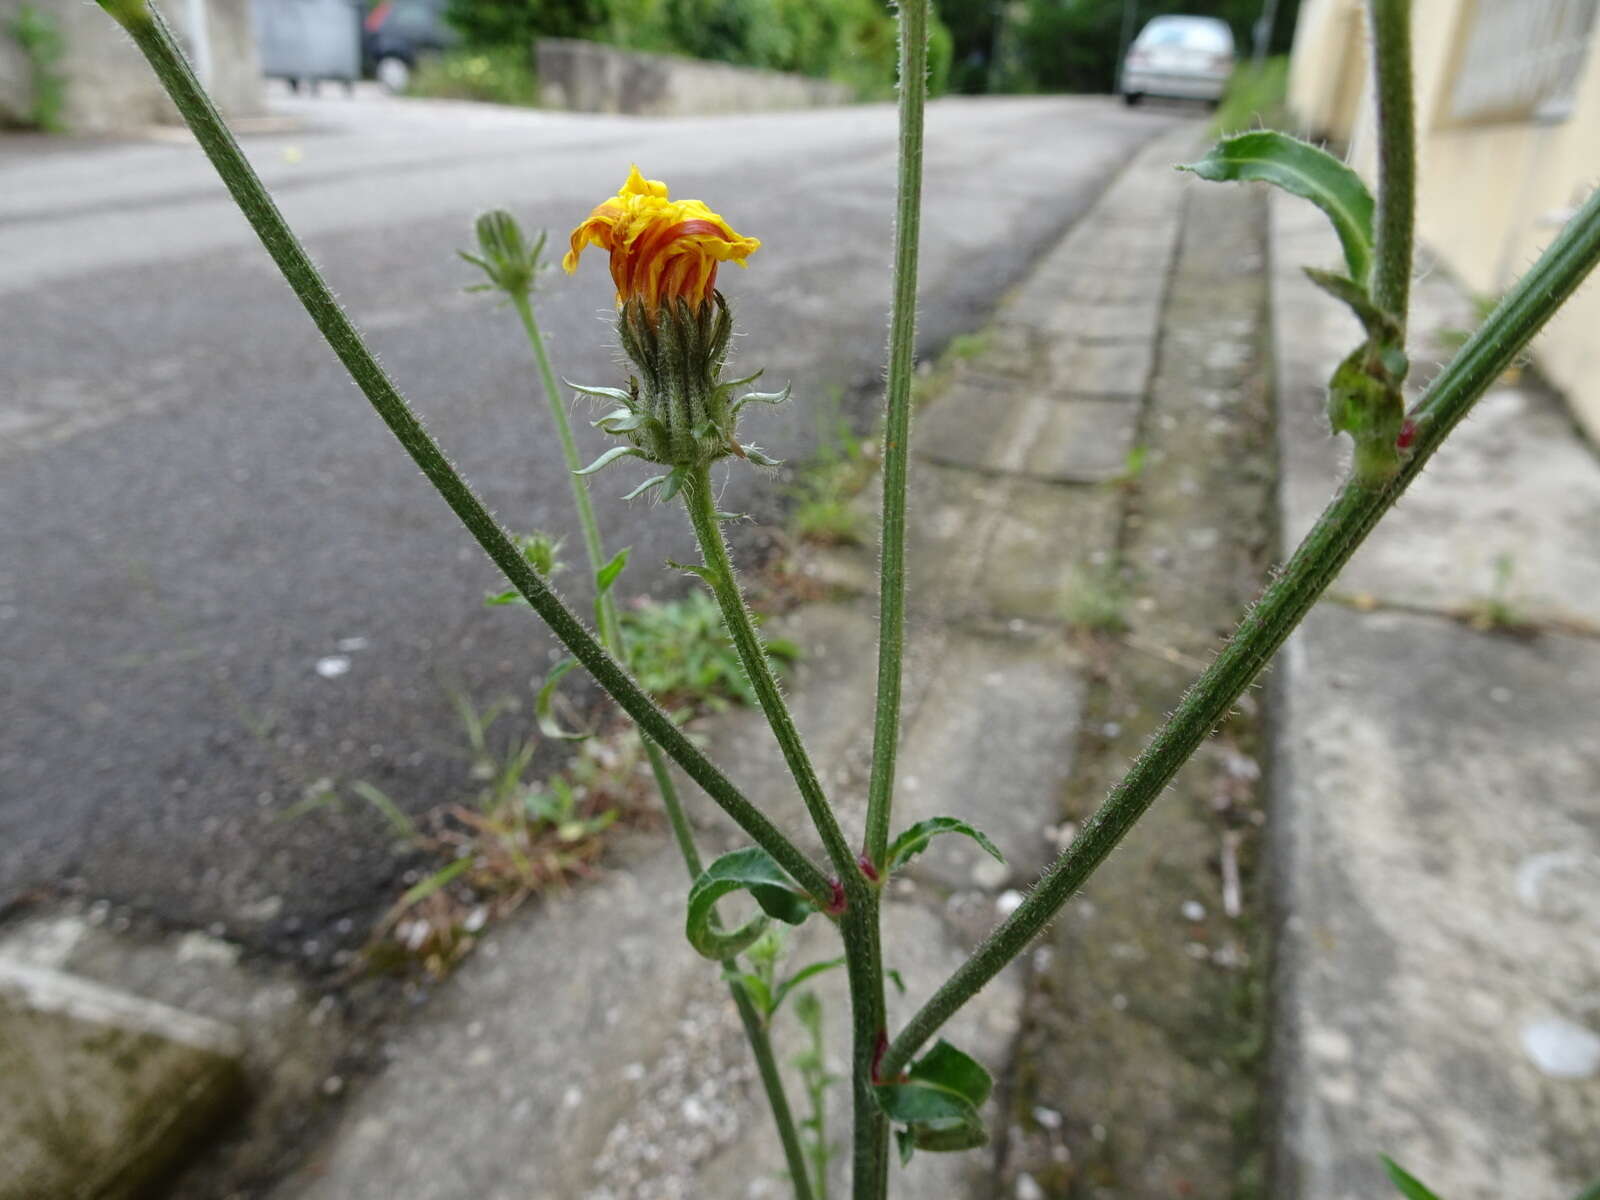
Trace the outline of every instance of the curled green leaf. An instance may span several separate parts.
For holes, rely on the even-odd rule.
[[[722,855],[701,873],[689,892],[685,934],[691,945],[705,957],[720,961],[743,951],[766,931],[768,916],[798,926],[816,909],[810,898],[796,889],[796,885],[768,853],[757,846]],[[748,890],[764,912],[734,930],[721,930],[712,923],[713,908],[719,899],[736,890]]]
[[[1328,216],[1340,240],[1351,279],[1365,290],[1370,278],[1374,240],[1373,229],[1374,201],[1364,182],[1350,167],[1320,148],[1277,131],[1258,130],[1222,138],[1202,160],[1178,167],[1210,181],[1258,181],[1270,183],[1317,205]]]
[[[933,838],[941,834],[956,833],[972,839],[997,861],[1004,863],[1004,856],[988,837],[968,823],[953,817],[935,817],[916,823],[901,833],[889,847],[885,867],[891,872],[925,850]]]
[[[903,1079],[873,1088],[880,1106],[889,1118],[906,1126],[897,1135],[902,1162],[908,1161],[916,1148],[936,1152],[960,1151],[984,1145],[988,1138],[978,1111],[992,1092],[992,1078],[982,1064],[942,1039],[912,1066]]]

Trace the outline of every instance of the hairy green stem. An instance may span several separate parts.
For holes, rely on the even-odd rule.
[[[770,661],[736,578],[716,509],[709,469],[703,465],[691,469],[682,492],[702,553],[708,582],[722,611],[724,621],[751,684],[847,896],[854,880],[864,881],[825,794],[771,669]]]
[[[814,1200],[808,1169],[807,1157],[799,1139],[766,1026],[743,985],[737,982],[729,983],[745,1034],[757,1064],[758,1073],[770,1104],[779,1135],[796,1200]],[[724,970],[737,970],[737,963],[732,959],[723,961]]]
[[[880,1067],[885,1076],[899,1072],[933,1033],[1027,945],[1099,866],[1213,729],[1309,610],[1380,519],[1418,475],[1451,430],[1600,261],[1600,192],[1596,192],[1429,388],[1412,415],[1416,425],[1414,448],[1397,477],[1379,489],[1346,482],[1211,666],[1199,678],[1120,783],[1010,917],[995,929],[895,1038]]]
[[[883,450],[878,659],[873,745],[865,834],[865,855],[875,867],[882,868],[887,849],[900,725],[904,623],[906,502],[914,362],[928,38],[928,0],[903,0],[899,7],[899,145],[892,318],[889,340]]]
[[[606,564],[602,539],[586,479],[576,474],[584,465],[579,455],[567,411],[561,400],[561,392],[550,363],[546,344],[527,294],[519,292],[511,296],[534,354],[541,380],[568,472],[571,492],[578,515],[586,552],[592,571],[597,572]],[[608,593],[603,599],[600,608],[602,638],[618,661],[626,661],[619,624],[614,603]]]
[[[839,874],[847,906],[840,919],[850,989],[854,1037],[852,1062],[855,1126],[853,1189],[856,1200],[882,1200],[887,1184],[887,1123],[872,1093],[871,1070],[885,1027],[877,892],[857,866],[818,781],[808,755],[772,673],[770,663],[738,584],[719,523],[708,469],[702,465],[691,472],[682,492],[703,554],[707,579],[721,608],[727,628],[808,809]]]
[[[928,0],[900,0],[899,15],[898,165],[893,298],[888,354],[883,451],[878,654],[873,741],[863,855],[881,875],[885,872],[900,729],[904,644],[906,499],[909,465],[928,50]],[[868,894],[842,921],[852,1004],[853,1192],[854,1200],[880,1200],[888,1194],[889,1124],[873,1093],[887,1035],[878,892],[867,888]]]
[[[1413,256],[1413,235],[1415,192],[1415,127],[1411,45],[1411,0],[1369,0],[1376,85],[1376,126],[1378,133],[1378,186],[1372,295],[1378,307],[1398,321],[1403,343],[1408,312]]]
[[[156,12],[137,0],[101,0],[102,6],[122,24],[151,65],[238,205],[319,331],[378,414],[482,548],[561,641],[638,725],[819,903],[826,903],[832,892],[827,877],[708,760],[638,686],[531,567],[435,443],[370,352],[282,216],[190,68],[169,28]]]
[[[552,368],[546,344],[527,292],[510,294],[535,357],[541,381],[557,431],[590,566],[596,577],[607,560],[587,478],[577,474],[582,465],[565,405]],[[795,1200],[813,1200],[807,1172],[807,1164],[766,1025],[743,984],[730,976],[728,985],[761,1080],[794,1186]],[[662,751],[647,735],[640,738],[691,884],[700,876],[703,867],[691,828]],[[602,641],[621,664],[628,665],[628,654],[614,597],[609,591],[601,595],[598,610]],[[722,961],[723,972],[731,976],[739,970],[735,957]]]
[[[886,1197],[890,1159],[888,1151],[889,1123],[874,1094],[879,1058],[887,1041],[887,1022],[880,934],[879,892],[868,886],[860,896],[853,896],[840,924],[845,949],[852,1018],[851,1078],[853,1107],[852,1200],[882,1200]]]

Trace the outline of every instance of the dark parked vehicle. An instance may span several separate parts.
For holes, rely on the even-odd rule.
[[[1121,69],[1118,89],[1127,104],[1135,104],[1144,96],[1196,99],[1217,103],[1235,66],[1235,48],[1231,30],[1223,20],[1209,17],[1171,15],[1158,17],[1147,23],[1130,46]]]
[[[389,92],[404,92],[420,59],[449,48],[457,42],[457,35],[444,18],[446,0],[379,0],[363,20],[363,54],[369,70]]]

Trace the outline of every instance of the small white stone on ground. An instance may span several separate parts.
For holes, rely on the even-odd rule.
[[[345,655],[333,655],[319,658],[315,665],[315,671],[322,678],[330,679],[342,676],[348,672],[352,661]]]
[[[1521,1030],[1521,1039],[1525,1051],[1538,1069],[1549,1077],[1564,1079],[1587,1079],[1600,1073],[1600,1036],[1586,1027],[1559,1016],[1548,1016],[1526,1023]]]

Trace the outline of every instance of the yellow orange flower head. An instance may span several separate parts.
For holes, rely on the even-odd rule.
[[[581,253],[591,244],[607,250],[619,308],[632,300],[638,300],[653,317],[663,304],[681,298],[697,309],[714,291],[718,265],[729,260],[745,266],[747,257],[762,245],[759,240],[738,235],[724,219],[698,200],[670,200],[666,183],[645,179],[635,165],[617,195],[596,207],[571,234],[571,248],[562,262],[567,273],[575,272]]]

